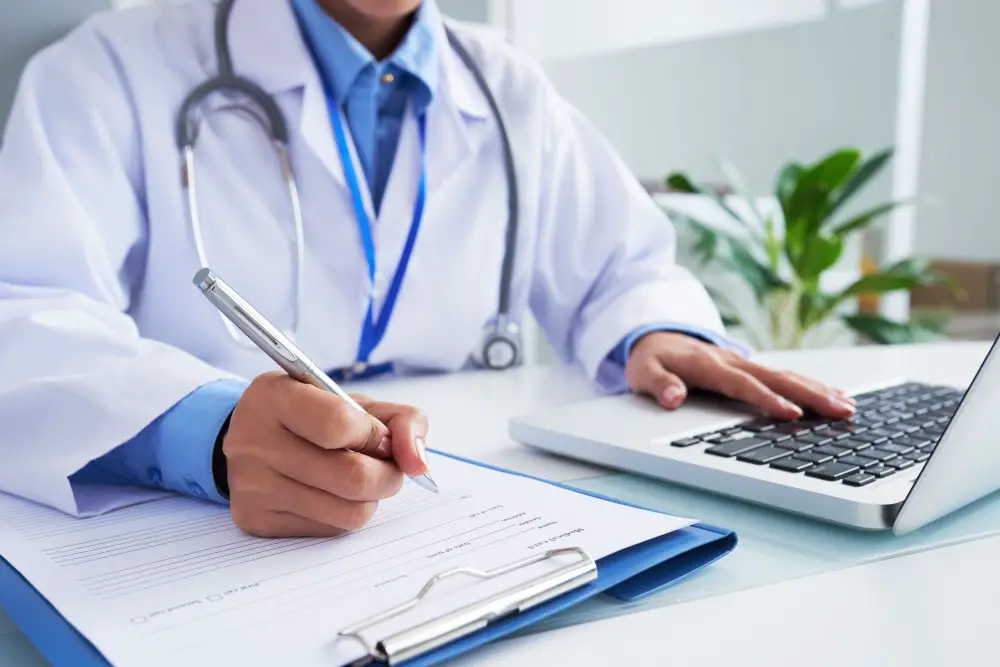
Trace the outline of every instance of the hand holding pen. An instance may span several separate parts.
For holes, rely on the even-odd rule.
[[[250,534],[273,537],[324,536],[362,527],[373,515],[379,501],[397,494],[407,474],[421,487],[436,493],[436,485],[428,474],[424,442],[428,423],[420,411],[412,407],[374,401],[365,396],[349,396],[233,290],[205,268],[196,275],[194,282],[220,311],[284,369],[256,377],[237,403],[223,441],[232,513],[237,525]]]

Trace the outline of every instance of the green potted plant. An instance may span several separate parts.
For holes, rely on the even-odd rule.
[[[671,207],[666,198],[661,205],[673,220],[686,225],[693,234],[692,252],[698,268],[719,267],[740,279],[751,290],[759,313],[742,313],[723,291],[710,289],[728,326],[740,328],[750,343],[760,348],[789,349],[805,346],[808,334],[831,325],[853,331],[864,339],[877,343],[901,343],[940,338],[943,322],[930,318],[900,322],[850,307],[861,298],[938,283],[951,283],[949,278],[929,272],[927,260],[911,257],[862,276],[841,290],[824,289],[824,274],[837,266],[851,237],[862,233],[897,207],[911,202],[887,202],[847,217],[841,215],[850,201],[892,158],[891,148],[865,159],[860,150],[848,147],[836,150],[813,164],[788,163],[779,171],[774,186],[775,214],[768,214],[743,193],[736,170],[726,167],[730,183],[724,186],[699,186],[684,172],[671,173],[665,180],[670,191],[706,197],[733,223],[724,229]],[[733,192],[746,205],[736,207],[726,193]]]

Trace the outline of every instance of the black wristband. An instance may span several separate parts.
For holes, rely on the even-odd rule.
[[[227,461],[223,450],[223,442],[229,426],[232,416],[232,411],[221,427],[217,436],[213,450],[212,463],[212,469],[214,481],[218,491],[224,498],[229,499],[228,473]]]

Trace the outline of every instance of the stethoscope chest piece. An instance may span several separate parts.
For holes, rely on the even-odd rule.
[[[501,317],[487,327],[481,343],[475,360],[481,367],[493,370],[505,370],[522,364],[522,357],[523,343],[520,328],[515,322],[510,321],[505,317]]]

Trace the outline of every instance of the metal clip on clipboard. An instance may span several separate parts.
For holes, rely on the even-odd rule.
[[[360,642],[369,655],[354,663],[354,667],[371,664],[376,661],[395,665],[434,650],[443,645],[484,628],[491,623],[513,614],[518,613],[582,586],[596,579],[598,574],[596,562],[582,549],[573,547],[552,550],[490,570],[482,571],[469,568],[458,568],[433,575],[415,597],[397,606],[383,611],[340,631],[337,638],[343,639],[350,638]],[[463,575],[483,580],[493,579],[540,562],[564,555],[577,555],[577,559],[555,571],[528,581],[514,589],[496,594],[484,600],[444,614],[412,628],[400,631],[377,642],[371,642],[362,636],[363,632],[378,624],[402,614],[416,607],[438,582],[456,576]]]

